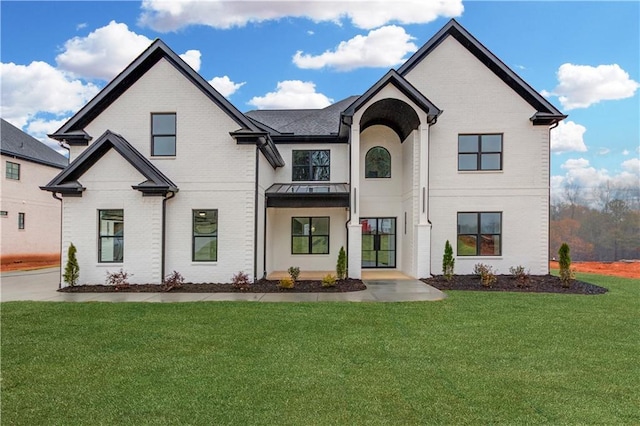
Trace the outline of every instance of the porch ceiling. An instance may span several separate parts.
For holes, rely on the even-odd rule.
[[[308,207],[349,207],[349,185],[345,183],[317,183],[309,184],[305,183],[295,184],[274,184],[266,190],[265,194],[267,207],[291,207],[295,208]]]

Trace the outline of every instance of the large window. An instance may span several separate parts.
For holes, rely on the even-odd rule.
[[[193,210],[192,254],[192,261],[217,261],[218,221],[218,210]]]
[[[292,181],[330,181],[330,150],[293,150],[293,172]]]
[[[152,141],[151,156],[176,156],[176,113],[154,113],[151,115],[152,121]]]
[[[471,135],[458,135],[458,171],[489,170],[502,170],[502,134],[495,134]]]
[[[497,256],[501,255],[501,225],[502,213],[498,212],[466,212],[457,214],[457,256]]]
[[[25,213],[21,212],[19,212],[18,215],[18,229],[23,230],[25,229]]]
[[[7,161],[6,164],[6,178],[8,179],[19,180],[20,178],[20,164]]]
[[[378,146],[370,149],[365,156],[365,178],[391,178],[391,157],[389,152],[387,149]]]
[[[292,235],[291,250],[292,254],[329,254],[329,217],[292,217]]]
[[[124,246],[124,214],[122,209],[115,209],[113,210],[99,210],[99,262],[106,263],[116,263],[123,262]]]

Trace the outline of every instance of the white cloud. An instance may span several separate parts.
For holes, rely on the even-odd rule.
[[[569,110],[579,108],[585,108],[604,100],[617,100],[632,97],[640,86],[638,82],[630,79],[629,74],[616,64],[593,66],[564,63],[558,70],[557,75],[559,84],[552,92],[542,91],[543,95],[547,97],[553,95],[558,97],[564,109]]]
[[[65,42],[64,51],[55,58],[59,68],[86,78],[95,78],[105,80],[110,80],[122,70],[151,43],[150,39],[129,30],[126,24],[112,21],[107,25],[97,29],[85,37],[75,37]]]
[[[190,25],[204,25],[224,29],[244,26],[249,23],[256,23],[288,17],[306,18],[316,22],[328,21],[339,23],[344,19],[351,21],[355,27],[367,29],[379,27],[391,22],[397,22],[403,24],[415,24],[432,22],[439,17],[453,17],[460,16],[464,9],[461,0],[439,0],[435,1],[413,0],[385,1],[353,0],[340,2],[334,1],[301,1],[297,0],[273,1],[269,0],[257,1],[239,1],[217,0],[208,1],[194,0],[171,1],[161,0],[142,0],[142,13],[139,19],[140,24],[161,32],[175,31]]]
[[[314,83],[297,80],[281,81],[277,85],[277,90],[274,92],[270,92],[261,97],[254,97],[248,103],[260,109],[293,109],[316,108],[323,108],[331,104],[334,101],[323,94],[316,92]]]
[[[636,175],[640,175],[640,159],[638,158],[635,158],[624,161],[622,164],[622,167],[626,172],[631,173],[635,173]]]
[[[622,151],[622,155],[627,156],[630,154],[630,151],[626,149]]]
[[[197,72],[199,71],[201,64],[201,52],[198,50],[188,50],[183,54],[179,56],[189,65]]]
[[[308,54],[303,54],[300,50],[293,56],[293,61],[299,68],[310,69],[317,69],[325,67],[335,68],[339,70],[349,70],[361,67],[392,67],[405,61],[405,55],[416,51],[417,47],[411,40],[415,39],[405,32],[404,28],[397,26],[387,26],[371,31],[366,36],[358,35],[351,39],[340,43],[335,50],[325,52],[316,56]]]
[[[27,133],[43,142],[48,146],[62,154],[66,154],[67,150],[61,147],[57,141],[48,138],[47,135],[52,133],[61,127],[70,117],[65,117],[61,119],[53,119],[49,120],[41,118],[37,118],[31,121],[24,130]]]
[[[13,63],[2,63],[0,67],[1,101],[0,111],[3,118],[20,128],[24,126],[40,112],[46,112],[59,117],[75,112],[93,97],[100,90],[97,86],[74,78],[69,74],[59,70],[44,62],[35,61],[28,65],[17,65]]]
[[[602,147],[598,149],[598,155],[603,156],[608,154],[612,151],[610,149],[605,147]]]
[[[561,121],[558,126],[551,131],[551,152],[557,153],[570,152],[574,151],[579,152],[586,152],[587,150],[583,138],[583,136],[586,131],[585,127],[572,121]]]
[[[77,25],[76,28],[77,31],[81,29],[83,29],[87,27],[87,23],[81,23]]]
[[[215,77],[208,82],[212,86],[220,93],[224,96],[228,97],[235,93],[239,88],[246,84],[245,82],[237,83],[233,82],[227,75],[220,77]]]

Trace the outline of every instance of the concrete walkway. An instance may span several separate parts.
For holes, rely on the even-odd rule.
[[[59,277],[59,267],[39,270],[2,273],[0,283],[0,301],[53,301],[76,302],[185,302],[208,301],[245,301],[268,302],[305,302],[328,301],[359,302],[389,302],[434,301],[446,298],[444,293],[416,279],[364,279],[367,289],[363,291],[340,293],[63,293],[57,292]]]

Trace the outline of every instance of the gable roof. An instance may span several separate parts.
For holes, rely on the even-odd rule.
[[[452,19],[398,69],[400,75],[405,76],[448,37],[453,37],[471,53],[517,93],[537,111],[531,119],[534,124],[546,125],[555,123],[567,117],[528,84],[482,44],[454,19]]]
[[[33,137],[24,132],[3,119],[1,119],[0,135],[1,141],[0,148],[0,152],[5,155],[25,160],[44,165],[61,169],[68,165],[68,159],[64,156]]]
[[[379,92],[388,85],[393,85],[427,114],[427,120],[431,125],[443,111],[437,107],[425,96],[396,71],[392,69],[362,95],[355,100],[349,107],[344,110],[341,116],[341,126],[342,135],[347,131],[346,126],[351,126],[353,115],[365,105]],[[419,123],[415,112],[408,106],[401,101],[385,100],[377,107],[373,104],[375,120],[380,121],[393,128],[403,141]],[[363,115],[363,123],[361,123],[361,130],[375,123],[367,121]],[[394,103],[392,108],[389,102]]]
[[[77,180],[111,149],[115,149],[120,154],[137,170],[147,179],[137,185],[132,186],[133,189],[141,191],[144,195],[165,195],[169,192],[178,192],[178,187],[120,135],[108,130],[78,156],[69,166],[45,186],[39,188],[52,192],[57,192],[67,195],[80,195],[85,189]]]
[[[242,127],[248,129],[257,130],[256,126],[223,96],[219,93],[201,76],[196,72],[181,58],[174,52],[160,39],[156,40],[106,86],[102,90],[59,129],[49,136],[58,140],[62,140],[66,137],[73,137],[73,132],[79,132],[110,105],[159,61],[164,58],[218,106],[222,109]]]

